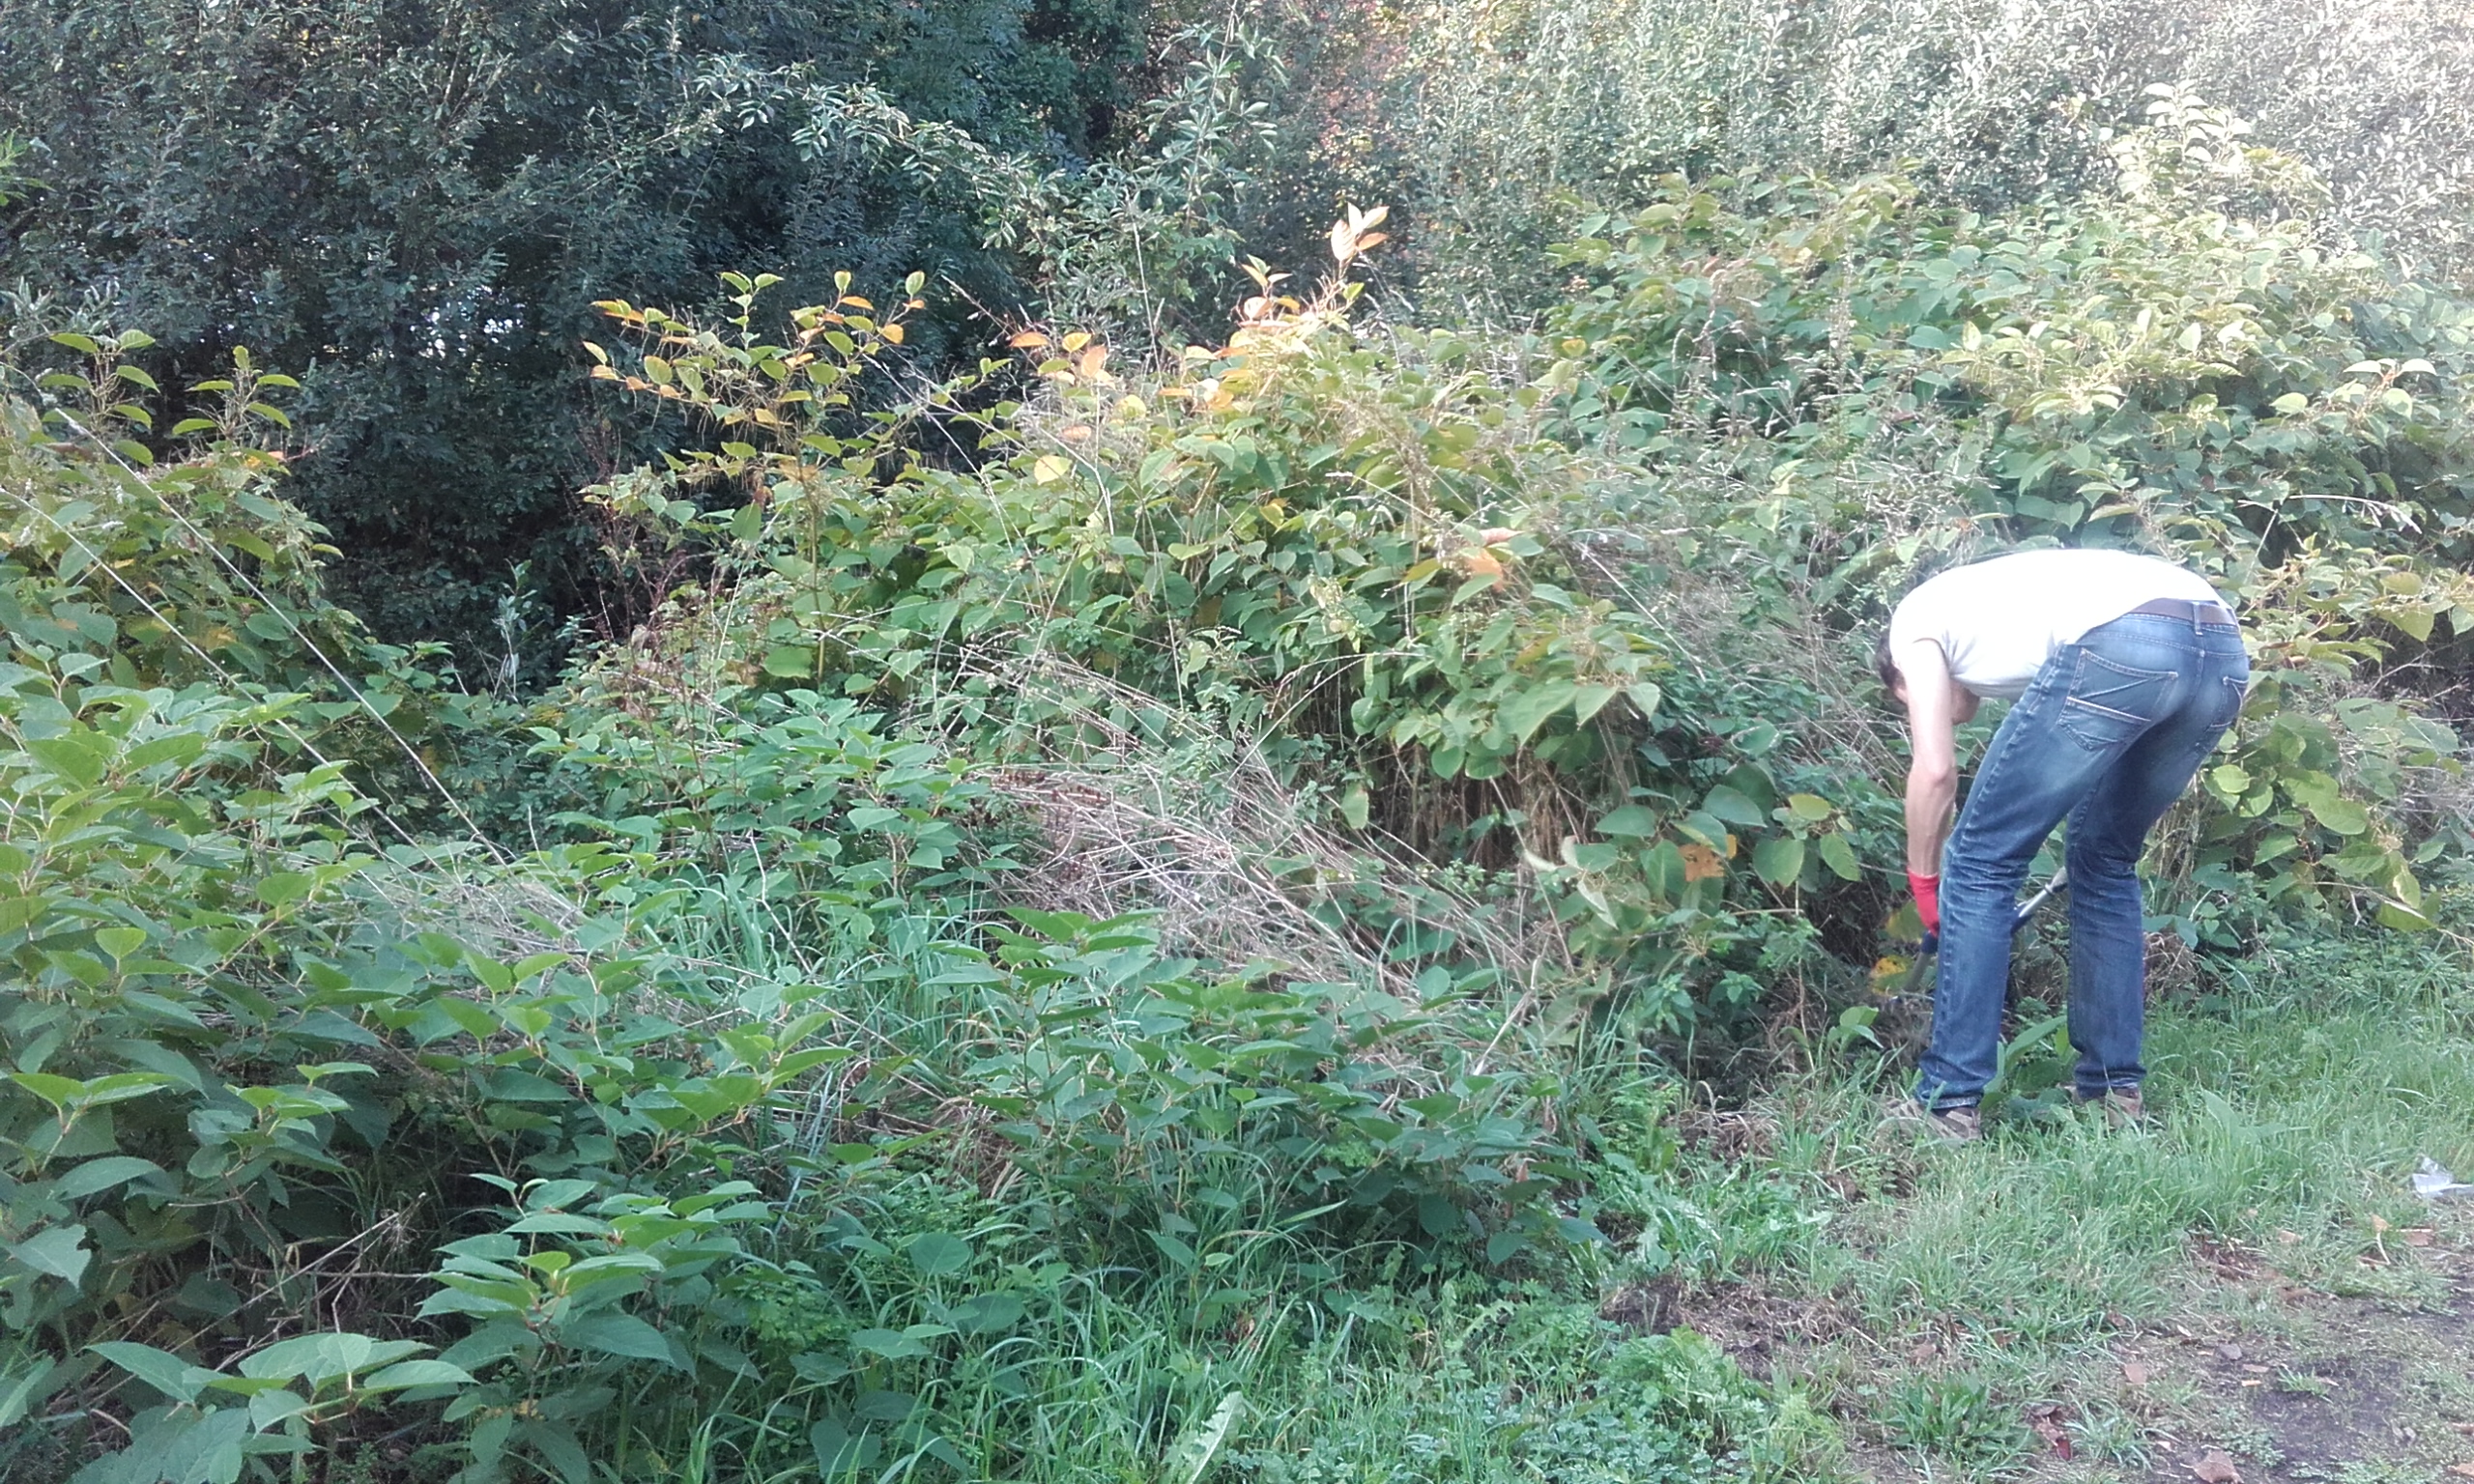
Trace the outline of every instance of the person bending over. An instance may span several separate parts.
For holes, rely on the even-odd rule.
[[[1945,1138],[1973,1139],[1981,1132],[1979,1102],[1996,1070],[2018,890],[2044,839],[2065,818],[2070,914],[2069,1036],[2076,1050],[2075,1094],[2123,1118],[2140,1117],[2144,972],[2142,892],[2135,870],[2147,834],[2237,717],[2250,666],[2230,606],[2200,576],[2162,560],[2118,551],[2049,550],[2004,556],[1947,571],[1917,585],[1899,603],[1875,653],[1878,675],[1906,711],[1913,754],[1905,793],[1909,879],[1924,928],[1940,939],[1931,1033],[1913,1098],[1899,1108]],[[1952,827],[1957,780],[1953,731],[1987,697],[2012,699]]]

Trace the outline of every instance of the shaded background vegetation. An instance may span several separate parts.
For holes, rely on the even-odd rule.
[[[1146,14],[1138,4],[967,0],[907,8],[732,0],[691,7],[606,0],[512,6],[453,3],[86,4],[13,0],[0,14],[0,129],[28,142],[24,170],[43,185],[6,220],[0,277],[50,298],[50,319],[153,326],[163,381],[197,381],[243,344],[304,380],[296,414],[309,449],[294,495],[339,538],[352,598],[389,638],[454,640],[476,651],[522,562],[558,614],[595,613],[596,554],[572,499],[577,487],[639,458],[661,435],[597,406],[579,385],[577,355],[597,297],[702,300],[726,267],[782,272],[814,298],[835,270],[879,279],[924,269],[946,287],[921,343],[932,359],[969,356],[990,337],[970,303],[1015,304],[1026,291],[1016,264],[896,172],[801,156],[780,116],[706,86],[714,60],[806,68],[820,83],[871,81],[901,106],[1061,168],[1090,160],[1143,80]]]
[[[1056,244],[986,232],[977,202],[922,182],[918,157],[818,148],[780,70],[807,88],[863,83],[914,120],[957,126],[988,148],[1070,176],[1113,154],[1161,146],[1128,111],[1178,71],[1170,42],[1190,17],[1120,1],[953,0],[910,8],[727,0],[708,5],[113,4],[14,0],[0,14],[0,129],[22,140],[38,189],[0,225],[0,279],[50,298],[47,320],[148,326],[166,383],[197,379],[237,344],[304,377],[298,499],[338,536],[353,601],[391,640],[451,639],[476,668],[504,652],[497,622],[510,593],[530,611],[532,682],[546,678],[560,617],[631,621],[572,494],[670,436],[580,392],[575,353],[596,297],[699,302],[721,269],[785,274],[798,300],[839,269],[875,284],[921,269],[942,289],[913,346],[927,370],[967,363],[1055,288]],[[1235,243],[1295,262],[1346,199],[1392,201],[1408,235],[1393,285],[1429,314],[1533,314],[1557,285],[1543,254],[1590,204],[1620,207],[1663,173],[1868,170],[1914,156],[1928,188],[1982,208],[2081,187],[2098,137],[2134,120],[2146,83],[2172,80],[2260,124],[2260,138],[2314,164],[2335,192],[2328,230],[2370,233],[2447,279],[2463,271],[2474,41],[2453,7],[2246,3],[2201,10],[2145,2],[1847,5],[1304,7],[1247,16],[1282,66],[1248,70],[1279,163],[1209,212],[1231,234],[1202,270],[1215,284]]]

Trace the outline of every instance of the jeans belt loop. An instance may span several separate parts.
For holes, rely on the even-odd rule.
[[[2191,625],[2195,635],[2205,622],[2233,622],[2233,614],[2220,603],[2159,597],[2131,610],[2132,614],[2165,616],[2182,619]]]

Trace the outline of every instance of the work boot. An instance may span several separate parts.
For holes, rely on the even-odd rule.
[[[2094,1097],[2087,1097],[2074,1093],[2074,1099],[2081,1107],[2101,1108],[2109,1126],[2116,1128],[2144,1126],[2147,1122],[2142,1092],[2136,1088],[2114,1088]]]
[[[1982,1136],[1981,1109],[1974,1105],[1957,1105],[1945,1108],[1928,1108],[1913,1096],[1901,1096],[1890,1100],[1884,1111],[1885,1121],[1913,1128],[1940,1142],[1956,1144],[1978,1141]]]

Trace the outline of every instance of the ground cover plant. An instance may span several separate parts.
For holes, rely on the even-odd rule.
[[[502,608],[505,664],[378,640],[326,587],[336,538],[290,500],[305,385],[231,346],[205,367],[29,288],[0,321],[0,1473],[86,1484],[249,1480],[1561,1479],[2391,1477],[2463,1462],[2466,1225],[2409,1187],[2419,1160],[2474,1171],[2459,685],[2466,592],[2468,305],[2439,276],[2342,230],[2320,174],[2186,88],[2142,94],[2040,198],[1917,170],[1638,174],[1502,271],[1506,297],[1551,285],[1530,320],[1411,315],[1378,287],[1387,258],[1442,218],[1341,202],[1307,263],[1240,262],[1226,328],[1199,306],[1264,199],[1249,152],[1302,119],[1274,40],[1181,29],[1136,156],[1077,173],[895,93],[756,51],[697,64],[697,86],[813,153],[861,160],[994,254],[1035,240],[1049,299],[1013,307],[975,365],[952,358],[959,286],[931,269],[722,274],[710,300],[600,284],[567,394],[601,398],[616,452],[580,496],[631,618],[546,680],[517,653],[530,610]],[[2057,1103],[2058,924],[2028,937],[1990,1140],[1922,1151],[1878,1113],[1922,1023],[1897,879],[1896,749],[1865,659],[1889,599],[1940,564],[2018,544],[2122,545],[2187,560],[2239,599],[2261,682],[2151,859],[2157,1127],[2118,1129]],[[45,155],[0,148],[0,211],[43,173]]]

